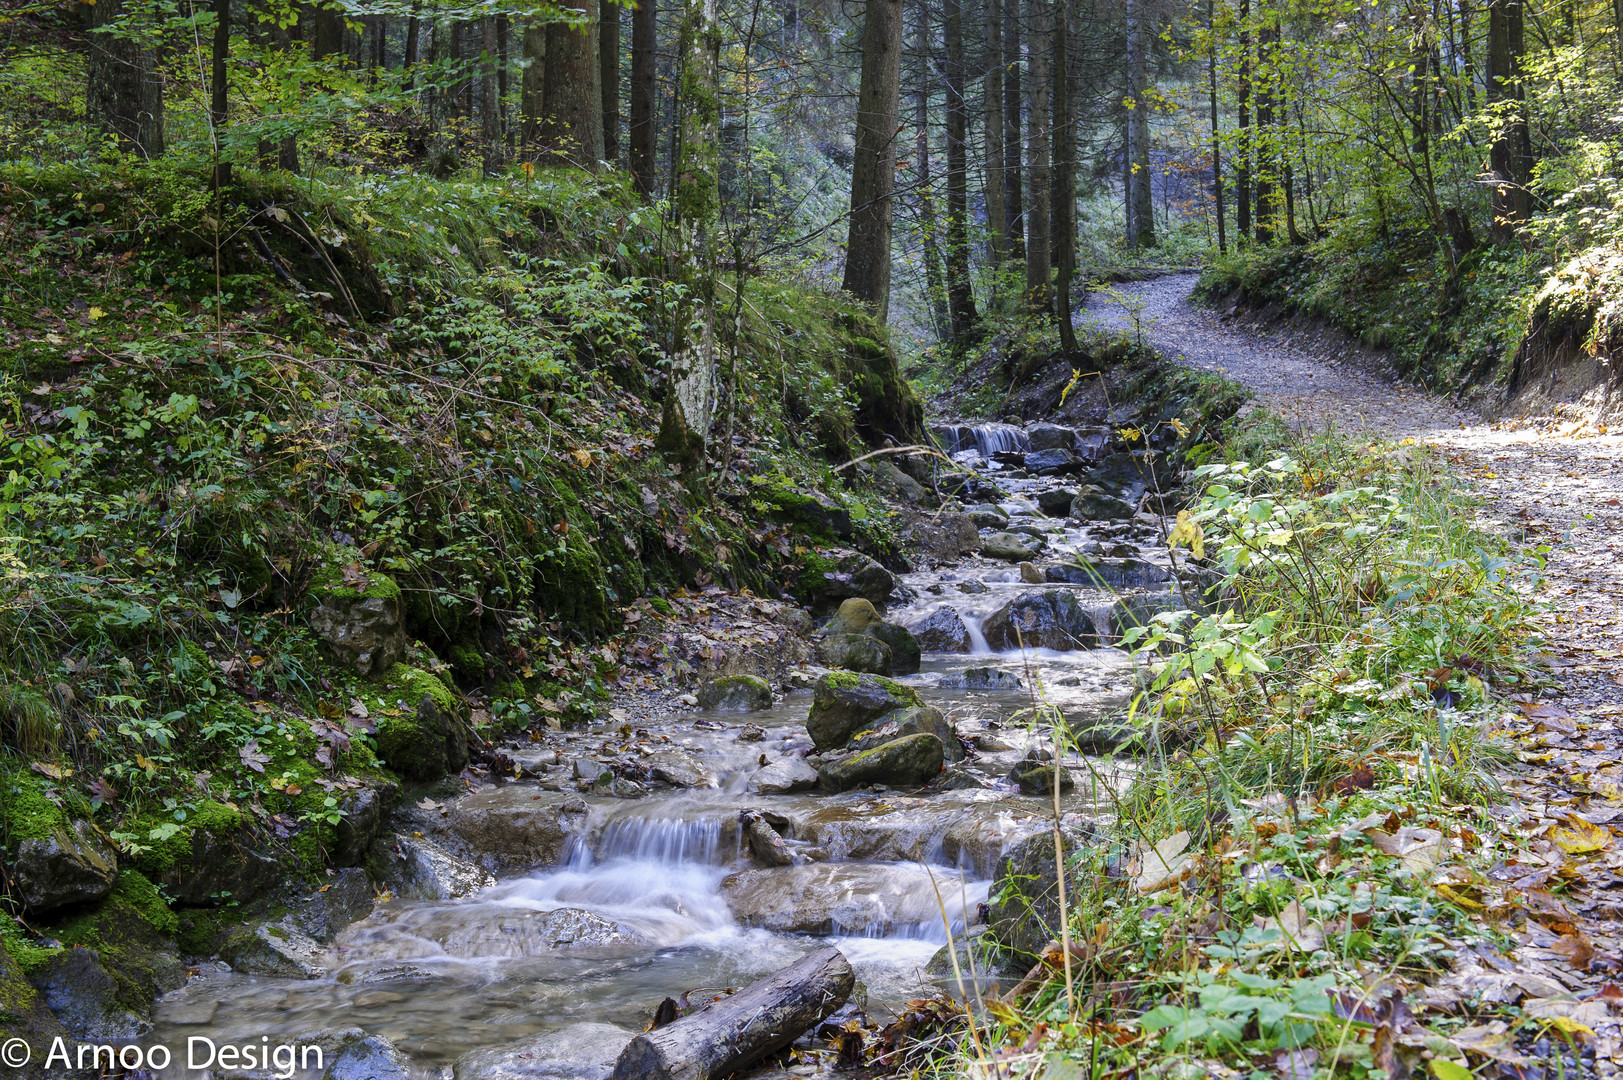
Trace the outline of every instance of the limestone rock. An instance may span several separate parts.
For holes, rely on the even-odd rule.
[[[1059,937],[1060,910],[1054,829],[1046,828],[1019,844],[1002,859],[989,894],[996,899],[991,905],[989,936],[999,945],[1016,953],[1020,961],[1014,966],[1021,967],[1032,963],[1047,941]],[[1063,835],[1067,852],[1089,841],[1089,836],[1077,830],[1067,830]],[[1079,882],[1074,870],[1067,884],[1068,897],[1078,896]]]
[[[360,788],[344,795],[339,802],[339,811],[343,816],[335,828],[335,838],[329,854],[332,865],[339,867],[356,867],[362,863],[370,846],[383,832],[385,820],[399,802],[399,784],[386,780],[369,780]]]
[[[1033,748],[1011,770],[1007,778],[1018,787],[1022,793],[1034,795],[1052,795],[1057,776],[1058,789],[1062,792],[1074,789],[1075,783],[1069,771],[1062,767],[1056,767],[1051,751]]]
[[[137,1039],[152,1030],[151,1023],[122,1004],[119,984],[103,964],[98,953],[88,948],[67,948],[50,957],[28,977],[57,1020],[72,1035],[84,1041],[125,1041]]]
[[[402,897],[432,900],[450,900],[468,895],[495,882],[493,875],[478,865],[458,858],[426,838],[395,834],[392,838],[386,837],[374,845],[372,859],[377,877],[390,892]]]
[[[617,1058],[637,1033],[614,1025],[601,1023],[581,1023],[535,1035],[504,1046],[478,1050],[463,1056],[454,1066],[454,1080],[606,1080],[612,1074]]]
[[[483,788],[449,805],[442,822],[450,837],[431,834],[474,858],[484,869],[494,873],[507,873],[558,864],[572,836],[582,830],[587,809],[583,800],[574,794],[538,791],[526,785],[510,784]]]
[[[1136,511],[1134,505],[1120,498],[1095,491],[1079,493],[1073,501],[1069,513],[1069,517],[1083,521],[1116,520],[1132,517]]]
[[[922,483],[885,458],[874,459],[871,471],[876,486],[882,491],[901,502],[912,505],[928,505],[931,501],[931,493]]]
[[[656,753],[644,759],[643,764],[650,769],[654,777],[676,787],[692,788],[716,786],[716,778],[711,772],[696,760],[694,756],[683,751],[669,750]]]
[[[748,785],[751,791],[764,795],[787,794],[810,790],[816,787],[819,781],[818,773],[800,757],[785,757],[771,762],[752,775]]]
[[[968,652],[971,646],[969,631],[962,617],[951,608],[943,607],[937,609],[922,621],[914,624],[911,628],[918,646],[922,651],[960,653]]]
[[[372,911],[376,898],[365,871],[357,866],[338,870],[323,889],[313,893],[295,905],[290,917],[298,928],[318,942],[330,942],[349,925],[367,917]]]
[[[982,541],[981,554],[988,558],[994,558],[1016,563],[1033,560],[1046,546],[1040,539],[1009,531],[1002,531],[991,534]]]
[[[1042,648],[1061,650],[1093,648],[1099,645],[1097,627],[1072,590],[1060,588],[1024,591],[985,619],[982,632],[993,649]]]
[[[938,685],[945,689],[988,690],[995,691],[1017,690],[1023,688],[1023,682],[1018,676],[998,668],[990,667],[978,667],[944,676]]]
[[[118,875],[116,848],[93,826],[80,818],[59,825],[46,837],[19,841],[9,871],[12,888],[26,910],[37,913],[65,905],[100,900],[112,890]]]
[[[1044,515],[1051,518],[1064,518],[1068,516],[1072,505],[1077,495],[1075,490],[1068,488],[1055,488],[1039,492],[1036,497],[1037,505]]]
[[[906,864],[862,863],[814,863],[787,867],[747,870],[724,879],[720,889],[735,919],[747,925],[787,933],[881,933],[894,926],[940,920],[939,909],[929,873],[923,868]]]
[[[793,860],[782,838],[759,813],[752,811],[743,811],[740,816],[746,846],[757,861],[766,866],[784,866],[793,864]]]
[[[984,503],[973,506],[966,512],[966,516],[977,529],[987,529],[1000,530],[1006,528],[1008,523],[1008,516],[997,504],[988,504]]]
[[[773,701],[771,687],[764,679],[749,675],[733,675],[711,680],[698,689],[697,698],[700,708],[715,711],[749,711],[769,708]]]
[[[900,676],[914,674],[920,670],[921,646],[909,630],[897,623],[876,620],[867,627],[866,633],[884,643],[891,651],[891,674]]]
[[[385,574],[370,572],[328,570],[309,591],[316,603],[308,618],[311,628],[340,662],[364,676],[385,671],[404,657],[408,643],[403,626],[399,587]]]
[[[873,726],[873,721],[893,710],[921,705],[917,692],[885,678],[869,675],[830,673],[821,678],[815,687],[813,703],[805,724],[815,746],[820,752],[843,747],[855,732]]]
[[[322,1076],[322,1080],[410,1080],[411,1074],[405,1055],[384,1037],[357,1031],[355,1037],[343,1041]]]
[[[908,545],[910,551],[916,551],[940,563],[956,562],[965,553],[977,549],[980,543],[978,528],[969,515],[961,512],[948,512],[922,519],[903,531],[902,538]]]
[[[322,946],[306,933],[291,924],[291,919],[244,925],[232,933],[220,947],[219,954],[236,971],[246,974],[299,979],[319,978],[327,973]]]
[[[935,778],[941,772],[944,756],[944,748],[941,740],[933,734],[921,733],[902,737],[873,748],[822,763],[817,769],[824,789],[837,792],[864,785],[876,783],[900,787],[922,786]]]
[[[845,633],[830,635],[821,642],[818,649],[819,658],[827,667],[879,675],[891,675],[893,668],[893,659],[890,647],[882,641],[870,635]]]

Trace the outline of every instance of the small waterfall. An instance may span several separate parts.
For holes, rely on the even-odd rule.
[[[982,629],[983,619],[972,616],[967,616],[962,619],[970,641],[969,654],[990,654],[992,651]]]
[[[1023,428],[1005,424],[986,424],[982,425],[945,425],[932,429],[934,434],[941,439],[949,456],[973,448],[982,458],[990,460],[996,453],[1025,453],[1030,451],[1030,441],[1027,433]]]
[[[720,866],[735,860],[740,854],[741,833],[738,827],[736,811],[694,819],[625,817],[607,824],[594,846],[579,842],[570,855],[569,864],[573,869],[586,869],[596,861],[624,859],[667,866],[689,865]]]

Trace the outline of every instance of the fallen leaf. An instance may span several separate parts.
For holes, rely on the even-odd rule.
[[[1548,834],[1549,839],[1568,854],[1584,854],[1602,851],[1611,846],[1612,838],[1610,830],[1603,826],[1590,823],[1576,814],[1568,814],[1565,826],[1553,826]]]
[[[1181,831],[1159,841],[1154,848],[1144,854],[1142,867],[1135,879],[1135,886],[1140,893],[1147,894],[1158,892],[1180,883],[1188,876],[1190,869],[1190,856],[1186,853],[1190,840],[1190,834],[1186,831]]]

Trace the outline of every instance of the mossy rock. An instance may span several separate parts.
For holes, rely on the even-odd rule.
[[[867,784],[881,784],[898,787],[920,787],[934,780],[944,766],[944,745],[936,735],[922,732],[891,740],[876,747],[816,766],[822,787],[830,791],[839,792]]]
[[[180,922],[151,881],[137,870],[124,870],[107,898],[89,911],[41,929],[70,948],[93,950],[116,986],[115,1004],[138,1015],[149,1015],[155,997],[181,986],[186,980],[175,937]]]
[[[40,778],[19,769],[0,771],[0,838],[8,855],[15,851],[17,843],[26,840],[44,840],[68,825],[68,815],[46,794],[51,786]]]
[[[459,772],[467,763],[466,733],[462,705],[446,685],[431,673],[398,663],[387,672],[377,693],[381,707],[377,722],[376,744],[385,765],[403,778],[419,782],[434,780],[445,774]]]
[[[830,672],[819,680],[814,690],[814,701],[805,724],[816,748],[824,752],[845,746],[854,734],[873,725],[874,721],[891,712],[924,704],[917,692],[890,679],[874,675],[843,672]]]
[[[988,935],[998,945],[1014,954],[1017,968],[1033,963],[1048,940],[1059,938],[1061,912],[1053,830],[1046,830],[1022,842],[1000,861],[993,885]],[[1063,834],[1067,853],[1093,841],[1089,835],[1077,830],[1068,830]],[[1082,884],[1072,869],[1067,882],[1067,894],[1072,897],[1080,895]]]
[[[742,674],[721,677],[710,681],[698,690],[697,699],[701,708],[720,711],[748,711],[769,708],[773,700],[771,688],[766,681],[756,676]]]
[[[921,647],[912,632],[897,623],[879,621],[867,626],[866,633],[884,643],[891,651],[891,674],[900,676],[916,674],[921,668]]]
[[[308,617],[309,625],[340,663],[364,676],[387,669],[404,655],[408,643],[404,632],[401,590],[387,574],[366,571],[363,583],[345,584],[343,570],[333,568],[319,573],[308,591],[315,604]]]
[[[186,904],[211,905],[250,900],[268,890],[286,875],[277,853],[266,850],[267,842],[249,828],[246,817],[239,811],[211,799],[192,810],[183,823],[149,818],[138,820],[134,831],[144,837],[160,827],[170,834],[151,840],[151,846],[135,858],[136,867],[175,899]]]

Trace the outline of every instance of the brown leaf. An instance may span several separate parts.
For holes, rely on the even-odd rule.
[[[1593,946],[1581,932],[1563,935],[1553,944],[1549,946],[1550,950],[1564,957],[1575,971],[1583,972],[1587,970],[1596,953]]]

